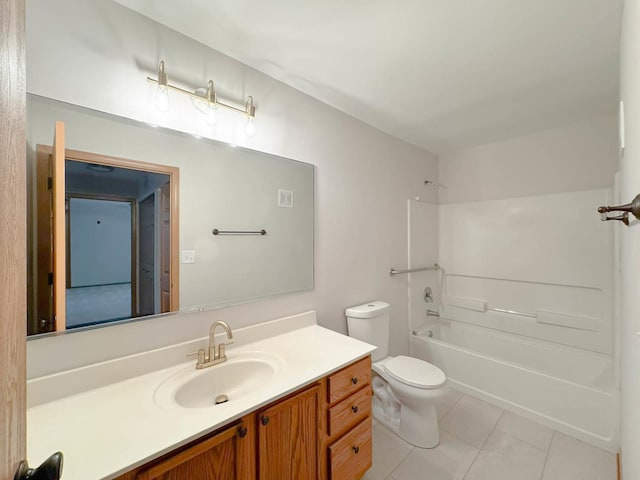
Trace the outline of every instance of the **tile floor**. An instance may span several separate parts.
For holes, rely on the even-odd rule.
[[[374,421],[373,434],[373,465],[362,480],[616,480],[616,460],[614,455],[473,397],[452,389],[437,406],[441,441],[438,447],[431,449],[415,448],[402,440],[379,423]]]

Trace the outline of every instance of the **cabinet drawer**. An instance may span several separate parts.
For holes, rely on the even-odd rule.
[[[344,398],[366,385],[370,383],[371,369],[371,360],[369,356],[328,377],[328,403],[331,404]]]
[[[354,480],[358,479],[371,467],[372,461],[372,433],[371,418],[369,417],[363,421],[339,440],[329,446],[330,478],[336,480]]]
[[[371,414],[372,399],[371,392],[371,386],[369,385],[343,400],[333,407],[329,409],[328,416],[328,434],[331,436],[337,436],[363,420]]]

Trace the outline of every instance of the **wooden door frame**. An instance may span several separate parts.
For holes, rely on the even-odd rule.
[[[179,311],[179,168],[170,166],[117,157],[70,149],[65,149],[65,159],[85,163],[99,164],[116,167],[169,175],[170,201],[170,220],[171,224],[170,243],[171,258],[170,265],[171,288],[170,301],[170,311]],[[36,150],[53,154],[52,146],[38,145]]]
[[[155,248],[160,246],[156,242],[158,235],[156,235],[157,220],[156,217],[156,200],[158,188],[155,188],[151,193],[137,202],[136,226],[137,230],[135,250],[136,250],[137,262],[137,273],[140,278],[142,270],[140,262],[141,254],[140,238],[142,230],[140,218],[140,213],[142,210],[142,204],[148,200],[153,198],[154,210],[154,230],[153,235]],[[156,305],[155,301],[156,297],[156,286],[155,282],[157,262],[156,261],[156,253],[154,250],[154,270],[153,274],[154,280],[153,290],[154,304],[154,314],[160,312],[156,312]],[[140,313],[140,303],[142,295],[140,293],[142,282],[139,277],[137,297],[138,303],[137,305],[138,313]],[[161,295],[159,281],[158,286],[159,293]]]
[[[0,480],[12,480],[20,461],[25,458],[26,444],[26,256],[26,137],[25,14],[25,0],[0,0],[0,21],[3,34],[0,38],[0,107],[3,119],[0,125],[0,236],[0,312]]]
[[[71,288],[71,252],[70,217],[70,200],[73,198],[103,201],[108,201],[130,203],[131,207],[131,256],[130,260],[131,284],[131,317],[137,317],[139,313],[138,304],[138,294],[137,290],[138,280],[137,255],[138,233],[137,217],[138,215],[138,203],[136,198],[116,195],[96,194],[70,193],[65,193],[65,201],[69,207],[65,209],[66,213],[65,227],[67,240],[65,244],[66,250],[66,289]]]
[[[31,245],[33,258],[28,275],[33,277],[32,282],[33,287],[29,293],[35,298],[30,299],[34,306],[32,314],[31,324],[27,335],[55,331],[55,320],[53,282],[50,282],[50,274],[53,275],[54,268],[53,263],[53,231],[52,224],[53,196],[49,184],[49,178],[53,177],[53,163],[50,153],[36,148],[36,198],[33,209],[36,215],[35,249]],[[35,271],[33,265],[37,267]],[[46,324],[42,322],[46,319]]]
[[[64,200],[65,196],[64,123],[56,120],[54,128],[54,147],[36,145],[36,202],[34,206],[37,220],[36,229],[36,260],[29,265],[30,269],[29,275],[35,275],[32,282],[34,287],[29,293],[36,296],[35,309],[32,313],[34,326],[33,333],[46,333],[54,331],[62,331],[66,329],[66,306],[65,302],[66,284],[66,249],[56,249],[56,245],[65,245],[66,229],[55,227],[66,220]],[[43,330],[45,316],[48,329]],[[59,285],[64,285],[64,288],[58,288]]]

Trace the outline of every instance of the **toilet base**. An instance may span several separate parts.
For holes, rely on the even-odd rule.
[[[439,427],[435,405],[431,404],[426,406],[421,406],[418,411],[402,406],[401,408],[400,423],[398,433],[401,438],[413,445],[422,448],[434,448],[438,446],[439,442]]]
[[[428,449],[434,448],[439,445],[439,432],[435,407],[433,407],[433,414],[436,418],[432,418],[425,424],[424,417],[420,417],[419,421],[409,419],[414,416],[405,409],[405,414],[403,418],[402,414],[396,417],[385,415],[382,409],[376,406],[374,400],[374,405],[372,409],[373,418],[395,434],[403,440],[416,447]],[[431,417],[428,413],[426,416]]]
[[[443,383],[433,388],[421,388],[405,384],[388,375],[385,369],[385,363],[395,357],[387,357],[372,364],[373,375],[372,386],[374,395],[373,404],[374,418],[391,430],[408,443],[420,448],[435,448],[439,443],[439,429],[437,415],[435,406],[439,398],[443,396],[447,389],[446,377],[442,374],[445,379]]]

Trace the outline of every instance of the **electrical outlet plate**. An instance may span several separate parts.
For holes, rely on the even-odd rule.
[[[181,263],[185,264],[194,263],[195,263],[195,251],[183,250],[181,253]]]

